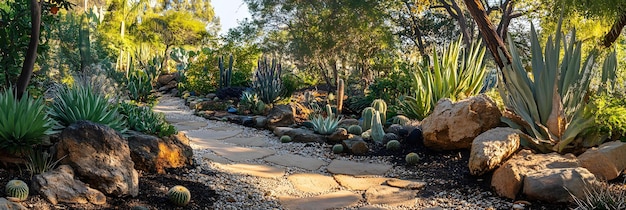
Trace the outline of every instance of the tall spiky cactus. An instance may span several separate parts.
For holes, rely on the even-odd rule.
[[[224,60],[223,56],[218,59],[219,70],[220,72],[220,77],[219,88],[230,87],[231,81],[232,71],[233,61],[234,63],[233,55],[230,55],[229,60],[229,64],[228,69],[225,69],[223,62]]]
[[[267,104],[273,104],[277,100],[278,100],[282,91],[282,87],[281,74],[282,70],[281,65],[275,58],[269,63],[267,58],[258,60],[258,68],[255,74],[254,79],[253,86],[263,102]]]
[[[375,111],[372,119],[371,130],[371,136],[374,141],[382,144],[383,142],[384,135],[385,135],[381,121],[381,114],[379,111]]]
[[[386,122],[387,118],[386,119],[387,106],[386,102],[382,99],[377,99],[372,102],[371,107],[373,107],[376,111],[380,112],[380,118],[382,122]]]
[[[343,79],[339,79],[338,81],[337,88],[337,110],[338,114],[341,114],[343,106],[344,94],[344,89],[345,89],[344,85],[344,81]]]
[[[375,109],[371,107],[368,107],[363,110],[362,115],[363,120],[362,122],[362,126],[361,126],[363,131],[367,131],[367,130],[371,129],[373,116],[375,111],[376,111]]]

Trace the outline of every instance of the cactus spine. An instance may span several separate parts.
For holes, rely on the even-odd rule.
[[[225,69],[223,62],[224,60],[223,56],[218,59],[218,63],[220,72],[220,78],[219,87],[222,88],[226,87],[230,87],[231,81],[232,72],[233,60],[233,55],[230,55],[229,60],[229,64],[228,69]]]
[[[380,112],[380,118],[383,123],[387,121],[386,115],[387,109],[387,105],[385,101],[381,99],[377,99],[372,102],[371,107],[373,107],[376,111]]]
[[[385,135],[381,121],[381,115],[379,111],[375,111],[374,115],[372,119],[371,137],[375,142],[382,143]]]
[[[168,191],[168,197],[170,201],[174,204],[178,206],[186,206],[190,201],[190,196],[191,198],[190,192],[186,187],[178,185],[177,185],[173,187]]]
[[[28,198],[29,190],[28,185],[24,182],[20,180],[12,180],[7,183],[6,188],[6,193],[7,197],[12,197],[16,198],[20,201],[26,200],[27,196]]]
[[[387,143],[386,148],[387,150],[396,151],[400,149],[400,142],[396,140],[392,140]]]
[[[338,153],[342,153],[344,149],[342,144],[335,144],[332,148],[333,153],[338,154]]]
[[[416,165],[419,161],[422,158],[420,157],[415,153],[410,153],[406,155],[405,159],[407,163],[407,164],[412,165]]]
[[[373,116],[375,111],[376,111],[375,109],[371,107],[368,107],[364,109],[362,115],[363,120],[362,123],[362,130],[365,131],[371,129]]]
[[[356,125],[352,125],[348,127],[348,133],[356,135],[361,135],[363,132],[362,128],[360,127],[362,126]]]
[[[344,89],[345,89],[344,85],[344,81],[343,79],[339,79],[338,81],[337,90],[337,111],[340,115],[341,114],[343,106],[344,94]]]

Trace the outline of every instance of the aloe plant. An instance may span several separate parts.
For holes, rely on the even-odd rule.
[[[449,98],[454,101],[462,99],[479,93],[483,85],[486,72],[483,60],[486,49],[482,47],[480,42],[474,44],[465,50],[461,44],[461,38],[450,44],[447,49],[440,55],[434,51],[433,54],[433,66],[418,66],[416,70],[411,74],[413,95],[401,97],[399,106],[405,116],[420,120],[426,117],[434,108],[437,102],[443,98]]]
[[[503,121],[513,127],[524,129],[529,136],[523,140],[523,144],[541,152],[550,152],[555,151],[563,153],[565,149],[578,149],[569,144],[579,137],[586,136],[581,145],[588,146],[598,145],[602,142],[602,138],[592,138],[587,131],[595,125],[593,115],[587,107],[587,103],[584,99],[589,89],[594,58],[593,54],[588,55],[583,62],[581,54],[581,43],[576,40],[576,34],[574,29],[570,35],[570,41],[566,40],[561,32],[560,22],[555,37],[548,38],[544,54],[533,25],[531,32],[532,80],[528,75],[520,57],[510,36],[508,41],[512,57],[512,64],[506,66],[502,69],[499,90],[507,109],[514,113],[506,112]],[[609,65],[602,68],[602,75],[614,74],[614,68]]]
[[[271,104],[278,100],[280,96],[282,90],[281,71],[282,71],[281,64],[275,59],[273,59],[270,64],[266,58],[258,61],[258,68],[255,74],[254,79],[253,86],[263,102],[267,104]]]
[[[315,132],[316,132],[323,135],[329,135],[333,133],[337,128],[339,124],[339,123],[343,118],[342,116],[338,117],[330,116],[325,117],[321,115],[315,115],[311,120],[312,125],[313,123],[313,128]]]

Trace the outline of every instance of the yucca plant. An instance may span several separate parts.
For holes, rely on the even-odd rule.
[[[46,115],[45,106],[41,99],[34,99],[27,94],[24,95],[20,101],[16,99],[10,87],[0,93],[0,149],[4,149],[12,153],[20,153],[30,151],[33,146],[41,143],[41,138],[45,135],[53,134],[53,129],[54,121]]]
[[[254,76],[253,87],[256,91],[263,102],[267,104],[271,104],[278,100],[282,91],[281,70],[282,72],[281,64],[274,59],[269,63],[267,58],[258,61],[258,68]]]
[[[80,120],[85,120],[105,125],[123,133],[127,130],[124,117],[119,114],[117,106],[112,105],[108,103],[107,98],[94,92],[91,87],[84,85],[76,84],[72,87],[66,86],[60,87],[57,91],[55,95],[54,101],[49,112],[50,116],[59,123],[56,129],[62,129]]]
[[[585,99],[589,87],[594,60],[593,55],[588,55],[584,61],[581,58],[581,43],[576,40],[576,34],[574,29],[570,35],[570,41],[564,40],[559,24],[555,38],[549,37],[546,44],[545,54],[543,53],[533,25],[531,32],[532,80],[528,75],[514,44],[510,37],[508,41],[512,57],[512,64],[508,65],[502,69],[499,87],[501,96],[507,109],[514,113],[506,112],[503,121],[515,128],[522,128],[529,136],[523,140],[523,144],[541,152],[549,152],[556,151],[562,154],[565,149],[575,150],[581,148],[575,148],[570,145],[577,137],[586,136],[580,145],[587,147],[600,144],[603,139],[596,135],[590,135],[589,129],[595,125],[593,114],[587,106]],[[615,74],[615,67],[610,65],[603,68],[603,75]]]
[[[407,117],[420,120],[426,117],[434,108],[437,102],[443,98],[449,98],[454,101],[462,99],[479,93],[483,85],[486,72],[483,60],[486,49],[481,46],[480,42],[474,44],[466,49],[462,46],[460,37],[458,40],[450,44],[447,49],[440,56],[437,52],[433,51],[433,66],[418,66],[416,70],[411,74],[413,95],[409,96],[404,96],[400,98],[399,108],[403,113]]]

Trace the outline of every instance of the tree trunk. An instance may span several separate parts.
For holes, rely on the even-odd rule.
[[[39,44],[39,40],[41,23],[41,6],[37,0],[30,0],[31,18],[31,26],[32,24],[30,40],[26,54],[23,64],[22,70],[19,76],[16,88],[15,90],[17,99],[21,99],[30,81],[30,79],[33,73],[34,65],[36,61],[37,57],[37,49]]]
[[[626,11],[622,11],[620,16],[612,26],[610,31],[604,36],[603,42],[603,46],[606,47],[610,47],[617,39],[621,33],[622,29],[626,26]]]
[[[495,59],[496,63],[501,70],[504,66],[511,63],[511,57],[502,39],[495,30],[494,26],[491,21],[490,21],[484,8],[479,0],[464,0],[467,7],[470,13],[479,27],[479,30],[484,40],[486,45],[492,54]],[[501,52],[504,57],[501,57],[500,51]]]

